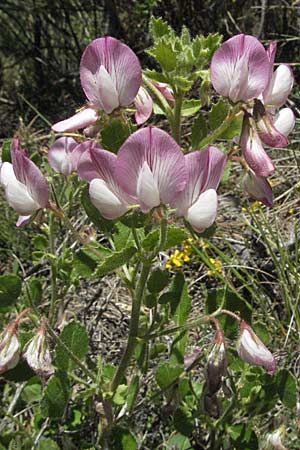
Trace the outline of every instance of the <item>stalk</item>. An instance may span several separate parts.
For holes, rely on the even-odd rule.
[[[126,348],[116,372],[113,378],[111,385],[111,391],[115,392],[121,381],[129,364],[134,351],[138,334],[139,321],[141,305],[142,303],[151,266],[149,262],[143,263],[138,283],[134,295],[133,293],[132,306],[131,317],[129,331]]]

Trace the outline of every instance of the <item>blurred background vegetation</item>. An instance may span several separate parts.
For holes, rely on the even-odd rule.
[[[278,61],[292,63],[299,60],[300,52],[300,1],[290,0],[260,0],[256,1],[234,0],[144,0],[0,0],[0,121],[0,138],[9,137],[18,126],[19,116],[28,122],[35,114],[29,103],[43,113],[50,122],[66,117],[85,101],[79,82],[79,62],[83,49],[94,38],[105,35],[111,35],[123,40],[137,53],[143,65],[152,66],[153,62],[144,51],[150,44],[148,29],[149,16],[153,15],[163,17],[179,32],[183,24],[187,26],[192,36],[200,33],[219,32],[224,35],[224,39],[241,32],[255,35],[264,40],[279,40]],[[295,77],[299,83],[299,74],[296,66]],[[45,126],[45,123],[36,123],[35,126]]]

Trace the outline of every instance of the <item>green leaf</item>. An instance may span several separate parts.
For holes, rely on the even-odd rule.
[[[193,420],[191,416],[185,409],[181,408],[177,408],[174,415],[174,425],[175,429],[183,435],[188,437],[192,435],[195,425]]]
[[[134,227],[135,228],[140,228],[144,227],[146,218],[146,215],[140,211],[133,211],[128,213],[120,219],[120,222],[126,226],[130,228]]]
[[[259,322],[258,322],[253,325],[252,326],[252,327],[254,331],[262,341],[267,346],[271,339],[270,334],[266,326],[263,324]]]
[[[152,49],[147,52],[151,54],[151,55],[155,57],[162,68],[165,72],[172,72],[176,67],[177,60],[176,59],[176,54],[172,47],[170,43],[159,41]]]
[[[144,305],[148,308],[154,308],[157,304],[157,296],[154,294],[149,294],[145,296],[144,301]]]
[[[182,115],[183,117],[187,117],[192,115],[198,112],[201,107],[201,103],[200,100],[192,99],[188,99],[190,100],[184,100],[182,106]]]
[[[165,36],[171,37],[175,36],[174,32],[170,26],[169,27],[168,23],[161,18],[155,18],[153,15],[150,20],[149,27],[150,34],[151,34],[154,40],[157,40]]]
[[[41,404],[41,411],[44,417],[47,417],[57,419],[62,417],[65,411],[69,398],[70,393],[70,389],[69,382],[67,376],[64,372],[58,372],[50,378],[46,387],[43,398]]]
[[[33,239],[33,244],[36,250],[44,250],[49,248],[49,243],[48,239],[45,235],[41,234],[37,234],[39,235],[35,235]]]
[[[137,450],[138,448],[137,442],[135,436],[127,429],[119,427],[114,427],[111,431],[110,436],[109,449],[112,450]]]
[[[102,146],[106,149],[115,153],[116,153],[124,142],[130,135],[130,129],[126,123],[117,118],[112,118],[109,122],[101,131]]]
[[[280,399],[284,405],[290,409],[295,408],[297,401],[297,383],[295,378],[292,373],[285,369],[281,369],[281,370],[277,372],[276,377],[278,388],[278,392]]]
[[[172,284],[171,292],[173,295],[173,300],[171,304],[171,314],[174,318],[176,325],[180,326],[184,324],[188,317],[189,312],[191,307],[191,303],[186,284],[183,274],[180,272],[176,273],[176,274]]]
[[[220,135],[220,139],[225,139],[229,140],[234,138],[235,137],[240,135],[241,133],[242,126],[243,120],[243,115],[239,115],[241,116],[236,117],[232,120],[230,122],[228,126],[224,132]]]
[[[40,279],[33,277],[29,279],[28,285],[28,289],[30,293],[31,300],[35,305],[39,305],[41,303],[43,295],[43,288]]]
[[[158,268],[158,269],[154,270],[149,278],[147,285],[148,290],[152,293],[157,293],[163,290],[168,284],[169,280],[169,276],[168,272],[162,270]]]
[[[221,180],[221,184],[226,183],[229,178],[231,171],[232,166],[232,162],[231,160],[227,160],[226,164]]]
[[[207,136],[208,132],[207,126],[205,118],[201,115],[199,115],[194,121],[192,127],[191,137],[191,141],[192,149],[195,150],[197,149],[201,141]]]
[[[91,277],[98,264],[100,260],[97,256],[88,249],[86,248],[81,249],[75,254],[73,262],[73,270],[76,276]],[[107,256],[107,255],[111,254],[111,250],[102,247],[103,251],[103,257]],[[97,250],[101,252],[101,250],[97,245]]]
[[[167,230],[167,236],[165,244],[162,250],[168,250],[168,249],[178,245],[188,238],[188,234],[182,229],[174,226],[169,226]],[[146,236],[142,242],[142,245],[145,250],[153,250],[157,245],[159,240],[159,236],[160,232],[159,229],[155,229]]]
[[[126,399],[127,405],[127,411],[130,413],[132,410],[134,406],[136,398],[138,394],[140,382],[140,379],[138,375],[134,375],[132,378],[130,383],[128,387]]]
[[[183,367],[178,365],[172,365],[169,363],[162,363],[157,369],[155,373],[155,378],[160,388],[163,389],[165,388],[175,381],[178,377],[183,371]]]
[[[88,350],[88,345],[89,339],[85,327],[78,322],[72,321],[64,327],[61,333],[60,337],[63,342],[72,352],[79,360],[82,360],[85,356]],[[72,369],[76,367],[76,363],[72,360],[70,358],[66,352],[61,344],[57,344],[55,350],[55,364],[59,369],[67,371]]]
[[[42,437],[39,441],[38,443],[37,450],[59,450],[59,447],[56,442],[49,438],[46,438]]]
[[[109,273],[114,271],[125,264],[128,263],[133,256],[138,250],[134,247],[129,247],[119,251],[113,253],[104,260],[104,262],[99,265],[96,269],[94,273],[94,277],[101,277]]]
[[[169,448],[175,449],[178,450],[189,450],[192,448],[189,440],[188,437],[185,436],[179,433],[177,433],[171,437],[168,441],[168,444]]]
[[[127,390],[127,386],[123,384],[122,384],[118,386],[116,391],[113,397],[113,402],[117,405],[121,405],[125,404],[126,401],[125,398]]]
[[[116,250],[119,251],[127,247],[135,245],[134,244],[134,240],[133,238],[131,229],[127,226],[121,223],[116,224],[116,230],[113,237]]]
[[[11,162],[11,156],[10,151],[11,143],[11,139],[8,139],[4,141],[2,145],[2,149],[1,158],[3,163],[6,162],[12,163]]]
[[[234,441],[236,450],[256,450],[259,448],[258,444],[258,440],[256,435],[252,429],[247,427],[245,424],[238,424],[236,425],[232,425],[227,428],[228,432],[230,436]]]
[[[209,123],[212,130],[214,130],[219,127],[223,123],[227,116],[229,110],[229,106],[228,104],[225,100],[221,98],[216,104],[213,104],[211,110],[208,115],[209,119]]]
[[[33,384],[28,384],[24,389],[22,393],[22,400],[29,404],[36,403],[40,401],[42,397],[42,387],[40,383],[35,383]]]
[[[21,292],[22,287],[22,283],[20,278],[14,274],[9,274],[5,275],[0,275],[0,309],[12,306],[16,303],[19,296]]]

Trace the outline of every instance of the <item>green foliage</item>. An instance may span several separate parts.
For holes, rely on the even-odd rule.
[[[88,343],[89,339],[85,328],[78,322],[72,321],[65,326],[62,331],[60,337],[62,341],[76,357],[80,360],[84,358],[88,350]],[[57,344],[55,351],[55,363],[58,368],[62,370],[67,371],[71,370],[76,367],[76,363],[72,360],[66,352],[64,348],[61,344]]]
[[[192,126],[191,141],[192,149],[195,150],[197,149],[200,143],[204,137],[206,137],[208,131],[207,126],[207,124],[205,118],[200,114],[194,121]]]
[[[101,131],[101,136],[103,148],[116,153],[127,138],[131,134],[130,129],[126,122],[121,120],[118,118],[112,118],[108,123]]]
[[[166,241],[163,247],[164,250],[167,250],[180,244],[188,238],[188,234],[182,229],[174,226],[169,226],[167,230],[167,234]],[[143,248],[148,251],[152,250],[158,245],[160,233],[159,229],[155,229],[148,234],[143,240],[142,243]]]
[[[138,448],[137,442],[135,437],[134,436],[129,430],[119,427],[114,427],[111,433],[110,447],[108,447],[112,450],[137,450]]]
[[[22,287],[22,283],[20,278],[14,274],[9,274],[5,275],[0,275],[0,310],[6,309],[8,307],[12,306],[16,303],[21,292]]]
[[[281,370],[277,372],[276,376],[278,387],[278,392],[280,399],[284,405],[288,408],[292,409],[296,407],[297,399],[296,393],[297,391],[297,385],[295,377],[292,373],[285,369],[281,369]]]
[[[8,139],[3,142],[2,147],[1,159],[3,163],[6,162],[12,163],[11,162],[11,156],[10,152],[11,140]]]
[[[220,44],[221,36],[217,34],[211,34],[207,37],[201,36],[191,39],[187,28],[183,26],[181,36],[176,36],[173,30],[160,18],[156,18],[152,17],[150,23],[150,32],[154,41],[154,45],[147,52],[157,60],[161,67],[162,71],[162,77],[152,70],[151,77],[157,81],[165,80],[171,84],[175,91],[188,91],[192,86],[197,77],[201,76],[201,70],[209,63],[213,53]],[[194,114],[198,110],[196,106],[190,107],[186,108],[186,115]]]
[[[58,419],[62,417],[65,411],[70,394],[70,386],[69,381],[65,372],[58,372],[51,377],[45,389],[41,404],[41,410],[44,417],[49,417],[54,419]]]
[[[107,274],[114,271],[130,261],[131,259],[137,251],[136,247],[130,246],[132,247],[127,247],[122,250],[114,252],[114,253],[107,257],[105,259],[101,264],[99,264],[94,273],[93,277],[102,277]]]
[[[165,271],[162,270],[158,268],[158,269],[154,270],[151,275],[148,281],[147,286],[148,290],[152,293],[157,293],[161,291],[168,285],[169,281],[169,274]]]

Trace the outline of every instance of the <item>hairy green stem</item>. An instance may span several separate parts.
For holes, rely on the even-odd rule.
[[[238,105],[234,106],[223,123],[210,134],[207,135],[200,143],[197,147],[197,149],[201,149],[212,143],[224,133],[227,129],[233,120],[237,118],[240,114],[243,114],[243,110],[242,112],[241,107],[238,103]]]
[[[53,326],[55,322],[55,305],[57,297],[57,271],[56,262],[50,257],[51,280],[51,293],[50,306],[48,318],[50,324]],[[51,254],[55,257],[55,244],[54,221],[54,214],[50,211],[49,230],[49,249]]]
[[[180,146],[181,136],[181,114],[183,98],[183,94],[184,93],[180,92],[175,96],[175,102],[173,116],[171,122],[169,119],[170,123],[173,137],[175,139],[179,146]]]
[[[147,88],[148,91],[150,92],[151,96],[155,98],[156,102],[158,105],[164,112],[169,121],[169,123],[172,119],[172,110],[170,106],[165,98],[161,93],[154,85],[148,77],[143,74],[143,82]]]
[[[116,372],[113,378],[111,385],[111,391],[115,392],[121,381],[129,364],[134,351],[137,339],[138,333],[139,322],[141,305],[143,300],[147,282],[151,267],[151,264],[148,262],[144,262],[142,266],[140,275],[136,289],[132,299],[132,307],[130,324],[129,331],[126,348]]]

